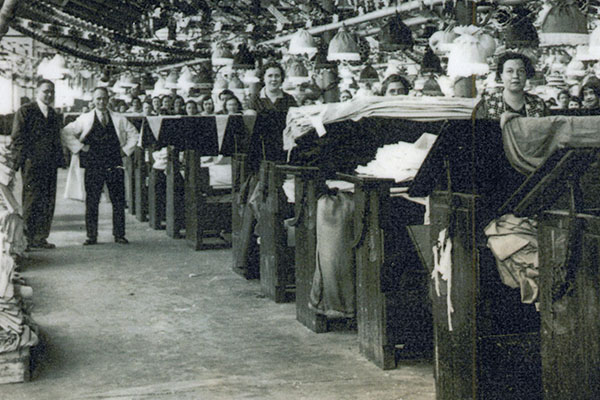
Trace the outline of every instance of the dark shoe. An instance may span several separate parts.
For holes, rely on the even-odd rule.
[[[95,238],[88,238],[83,244],[84,246],[93,245],[97,244],[97,239]]]
[[[115,237],[115,243],[122,244],[129,244],[129,241],[124,237]]]
[[[34,248],[43,249],[54,249],[56,246],[54,244],[50,243],[45,240],[41,240],[43,241],[34,241],[31,243],[30,243],[28,247],[32,249]]]

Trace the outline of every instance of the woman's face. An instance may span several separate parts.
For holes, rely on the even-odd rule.
[[[184,107],[184,103],[183,99],[179,98],[176,98],[173,103],[173,108],[176,113],[180,113],[183,111]]]
[[[557,99],[559,107],[562,109],[564,109],[568,107],[569,101],[569,95],[565,93],[560,93]]]
[[[345,102],[351,100],[352,98],[352,96],[347,92],[345,91],[340,94],[340,100],[341,102]]]
[[[169,110],[172,108],[173,102],[172,98],[168,96],[164,96],[162,100],[162,108]]]
[[[240,113],[239,106],[238,101],[235,99],[228,99],[225,104],[225,107],[229,115],[230,114]]]
[[[264,78],[265,87],[269,90],[278,89],[281,87],[282,81],[282,77],[281,70],[278,68],[272,67],[274,68],[269,68],[265,71]]]
[[[159,110],[161,107],[161,99],[157,97],[154,97],[152,100],[152,105],[154,110]]]
[[[211,114],[214,113],[214,104],[212,100],[213,99],[208,99],[204,100],[202,105],[204,110],[207,114]]]
[[[402,83],[403,82],[392,82],[388,84],[386,91],[385,96],[392,96],[403,95],[407,94],[406,89]]]
[[[512,59],[505,62],[503,66],[503,70],[501,76],[504,86],[504,88],[512,92],[523,92],[527,79],[525,66],[523,60],[519,59]]]
[[[153,108],[151,104],[147,103],[143,103],[143,114],[146,115],[152,115],[153,113]]]
[[[188,102],[185,106],[186,115],[193,116],[191,115],[196,115],[198,112],[196,104],[192,102]]]
[[[587,87],[583,89],[583,108],[591,109],[592,108],[597,108],[599,105],[599,100],[595,92],[592,88]]]

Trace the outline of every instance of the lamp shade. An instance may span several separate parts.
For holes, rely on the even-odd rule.
[[[421,63],[421,72],[426,73],[442,73],[443,71],[439,57],[436,56],[431,48],[427,48]]]
[[[445,30],[438,31],[432,34],[429,39],[429,45],[435,54],[440,55],[445,55],[451,51],[453,41],[459,36],[449,28]]]
[[[211,89],[213,86],[213,80],[212,75],[210,69],[206,68],[201,68],[198,72],[197,77],[196,84],[199,89]]]
[[[444,94],[441,89],[440,86],[437,81],[433,76],[431,76],[424,82],[422,90],[423,95],[430,96],[444,96]]]
[[[382,27],[378,35],[380,51],[395,51],[408,49],[412,48],[414,43],[411,30],[402,20],[399,15],[395,15]]]
[[[180,87],[178,84],[179,75],[176,69],[172,69],[167,77],[165,81],[165,88],[168,89],[179,89]]]
[[[290,40],[290,43],[288,49],[288,53],[294,55],[303,54],[307,54],[310,56],[314,55],[318,49],[314,39],[312,35],[308,31],[301,29],[294,34]]]
[[[243,44],[238,47],[237,52],[233,58],[233,62],[232,69],[251,69],[255,67],[255,57],[251,52],[247,45]]]
[[[600,26],[599,26],[594,29],[590,35],[589,40],[589,53],[592,58],[593,56],[593,59],[600,60]]]
[[[453,46],[448,58],[448,74],[452,77],[467,77],[473,75],[486,75],[489,71],[489,66],[486,61],[485,49],[482,45],[477,36],[478,28],[473,26],[455,28],[460,35],[453,43]]]
[[[286,73],[286,79],[290,84],[294,85],[298,85],[302,83],[308,82],[310,81],[309,74],[307,69],[302,62],[298,61],[293,61],[289,66]]]
[[[121,76],[120,85],[122,87],[127,88],[131,88],[135,87],[139,83],[129,71]]]
[[[379,76],[377,71],[374,67],[369,64],[367,64],[362,70],[359,75],[359,82],[366,83],[374,83],[379,82]]]
[[[539,37],[537,31],[530,18],[528,10],[518,7],[513,12],[513,16],[504,33],[504,40],[506,48],[535,47],[539,46]]]
[[[576,45],[588,43],[589,39],[586,16],[582,13],[574,2],[565,1],[567,2],[557,4],[545,10],[542,18],[542,22],[540,32],[540,46]]]
[[[342,27],[330,41],[328,51],[327,60],[332,61],[360,61],[360,55],[359,48],[353,36]]]
[[[213,65],[221,66],[225,65],[229,65],[233,64],[233,55],[231,51],[227,45],[221,43],[216,45],[213,51],[211,59]]]

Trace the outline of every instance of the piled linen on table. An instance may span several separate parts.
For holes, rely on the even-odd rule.
[[[565,147],[600,147],[600,135],[598,134],[600,121],[600,116],[573,117],[567,116],[553,116],[540,118],[517,118],[507,119],[502,126],[503,142],[506,155],[513,167],[519,171],[527,174],[534,171],[544,160],[556,150]]]
[[[370,175],[379,178],[389,178],[394,179],[396,183],[410,181],[415,177],[420,167],[438,136],[428,133],[424,133],[415,143],[399,142],[395,144],[385,145],[378,149],[374,160],[363,166],[358,166],[355,171],[360,174]]]
[[[23,304],[22,297],[30,296],[31,288],[23,285],[15,272],[16,264],[15,257],[22,254],[26,247],[26,241],[23,230],[23,221],[19,213],[19,205],[10,189],[13,185],[13,175],[5,175],[8,179],[0,183],[0,353],[14,351],[24,347],[30,347],[38,343],[38,338],[35,332],[35,326],[29,318],[23,311]],[[2,152],[3,159],[11,158],[6,152]]]
[[[352,120],[357,121],[365,117],[380,117],[399,118],[417,121],[434,121],[452,119],[470,119],[474,108],[478,100],[469,98],[417,97],[402,96],[386,97],[373,96],[356,99],[352,101],[343,103],[332,103],[292,108],[288,111],[286,128],[283,132],[283,149],[288,151],[295,147],[295,140],[314,129],[320,137],[326,133],[325,124],[344,120]]]

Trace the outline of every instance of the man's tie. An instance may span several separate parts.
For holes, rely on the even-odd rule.
[[[106,112],[104,112],[100,115],[102,115],[101,121],[104,127],[105,126],[106,126],[108,122],[108,116]]]

